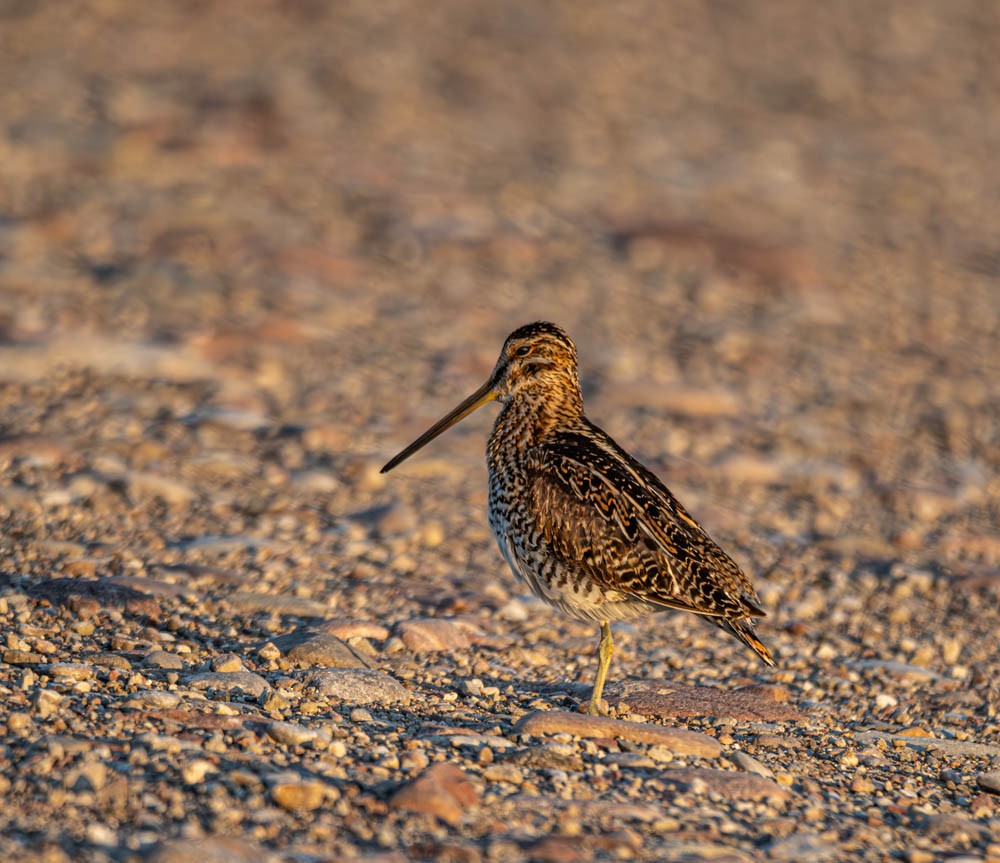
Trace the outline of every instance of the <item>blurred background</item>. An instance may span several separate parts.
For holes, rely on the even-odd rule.
[[[794,3],[388,2],[3,2],[0,13],[0,367],[7,464],[45,440],[64,462],[183,478],[192,494],[152,531],[198,533],[198,518],[268,532],[267,514],[324,506],[328,523],[394,501],[440,510],[457,561],[473,547],[493,577],[500,570],[484,521],[486,410],[386,482],[375,474],[381,462],[484,379],[508,331],[532,319],[554,319],[578,341],[589,414],[665,478],[713,532],[729,538],[757,572],[817,572],[805,549],[888,568],[903,559],[937,573],[989,580],[1000,557],[997,511],[1000,152],[1000,9],[983,2]],[[124,538],[141,529],[142,486],[130,521],[73,527],[66,494],[51,499],[47,529]],[[251,508],[237,502],[269,494],[288,472],[313,467],[332,478]],[[449,551],[410,549],[418,564]],[[7,483],[36,481],[10,472]]]

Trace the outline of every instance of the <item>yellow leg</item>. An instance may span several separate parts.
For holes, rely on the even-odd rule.
[[[602,715],[601,703],[603,690],[613,652],[613,639],[609,623],[603,620],[600,625],[601,638],[599,648],[599,663],[594,687],[591,700],[587,712],[592,715]]]

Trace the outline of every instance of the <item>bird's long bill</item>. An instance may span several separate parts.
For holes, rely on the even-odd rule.
[[[492,381],[486,383],[399,453],[387,462],[381,469],[381,473],[388,472],[439,435],[491,400],[495,399],[497,395],[493,388]]]

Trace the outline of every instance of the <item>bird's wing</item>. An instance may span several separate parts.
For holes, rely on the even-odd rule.
[[[765,616],[751,583],[731,558],[712,541],[654,474],[637,462],[600,429],[588,423],[576,429],[561,432],[535,448],[528,462],[533,507],[539,518],[539,530],[555,556],[586,569],[595,582],[649,602],[716,618],[733,619]]]

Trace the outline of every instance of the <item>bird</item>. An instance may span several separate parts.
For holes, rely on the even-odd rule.
[[[597,672],[589,704],[580,707],[590,714],[607,715],[602,696],[614,648],[610,622],[634,619],[664,609],[690,611],[735,636],[769,666],[776,664],[769,650],[755,635],[756,620],[767,616],[752,583],[732,558],[715,543],[654,473],[642,465],[585,415],[575,345],[561,327],[545,321],[523,325],[508,336],[487,382],[381,467],[381,474],[390,471],[463,418],[494,400],[502,405],[487,442],[488,519],[501,553],[514,574],[545,602],[582,621],[597,622],[600,630]]]

